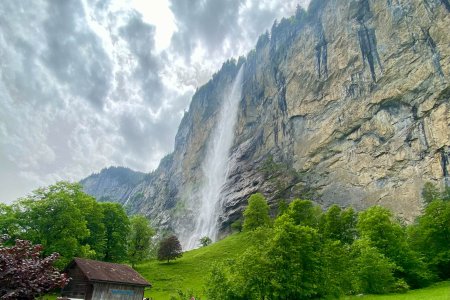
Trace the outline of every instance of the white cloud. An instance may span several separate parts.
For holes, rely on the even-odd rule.
[[[274,19],[290,15],[297,4],[279,1],[233,0],[172,1],[166,0],[76,0],[70,1],[48,0],[2,0],[0,4],[0,127],[0,201],[9,202],[40,186],[51,184],[58,180],[78,180],[109,165],[121,165],[146,172],[156,168],[161,158],[172,150],[177,127],[196,88],[205,83],[224,61],[233,56],[244,55],[253,47],[259,34],[272,25]]]

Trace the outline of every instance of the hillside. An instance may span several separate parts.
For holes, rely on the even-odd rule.
[[[136,269],[142,275],[154,286],[144,294],[147,297],[151,297],[155,300],[162,300],[169,299],[171,295],[176,296],[178,290],[185,292],[192,291],[197,295],[203,295],[203,291],[210,269],[215,262],[221,262],[238,256],[243,253],[249,245],[248,234],[241,233],[232,235],[218,242],[202,248],[190,251],[184,253],[183,257],[169,263],[154,261],[138,265]]]
[[[249,244],[248,234],[241,233],[232,235],[218,242],[203,248],[185,252],[182,258],[168,264],[155,261],[144,263],[137,266],[139,273],[152,283],[153,287],[145,292],[145,297],[150,297],[154,300],[166,300],[173,296],[177,296],[179,290],[185,293],[191,291],[205,300],[203,291],[211,266],[216,262],[222,262],[236,257],[243,253]],[[426,288],[417,290],[413,290],[403,294],[352,296],[346,296],[341,299],[347,300],[357,299],[378,300],[417,300],[421,299],[438,300],[447,300],[450,296],[450,282],[441,282]]]
[[[447,2],[434,0],[394,1],[352,0],[311,1],[308,12],[300,10],[293,16],[275,23],[270,32],[261,35],[254,50],[244,57],[226,62],[208,83],[198,89],[178,129],[173,153],[164,158],[156,171],[133,186],[112,186],[108,191],[100,189],[85,189],[100,198],[106,196],[124,203],[126,198],[130,212],[146,214],[156,227],[175,231],[185,246],[204,221],[200,212],[204,211],[205,187],[216,175],[207,172],[206,164],[220,124],[222,108],[241,68],[243,73],[236,122],[231,129],[234,135],[228,157],[222,157],[227,163],[224,181],[215,184],[223,188],[210,198],[215,225],[219,236],[229,232],[229,225],[240,217],[249,195],[258,191],[264,193],[274,208],[278,198],[307,197],[326,207],[334,203],[361,209],[377,204],[388,207],[407,221],[412,221],[421,209],[420,195],[424,182],[429,181],[440,185],[449,183],[450,165],[450,36],[447,32],[450,25],[450,14]],[[90,186],[96,187],[96,179],[92,178]]]
[[[80,181],[85,192],[95,197],[99,201],[111,201],[120,203],[125,205],[131,194],[135,186],[143,180],[144,178],[150,176],[143,173],[134,171],[123,167],[110,167],[101,170],[99,173],[90,175],[90,176]]]

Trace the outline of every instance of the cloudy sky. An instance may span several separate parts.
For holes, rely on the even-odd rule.
[[[155,169],[163,156],[172,151],[176,130],[196,88],[204,84],[226,59],[246,54],[254,45],[259,35],[271,27],[274,20],[294,13],[297,3],[305,7],[310,0],[286,1],[282,0],[36,0],[0,0],[0,201],[8,203],[38,187],[48,185],[60,180],[77,181],[108,166],[123,166],[145,172]]]

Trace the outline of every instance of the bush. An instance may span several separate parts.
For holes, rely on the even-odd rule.
[[[4,236],[0,238],[0,299],[32,299],[52,290],[56,288],[61,288],[67,284],[69,280],[65,274],[59,273],[57,269],[52,266],[58,258],[60,254],[54,253],[47,257],[43,258],[41,256],[43,248],[41,245],[32,245],[31,241],[23,240],[16,240],[14,246],[4,247],[2,243],[10,237]]]

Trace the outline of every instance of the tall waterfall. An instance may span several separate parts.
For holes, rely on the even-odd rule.
[[[200,203],[199,208],[195,222],[195,229],[187,242],[186,250],[196,248],[199,244],[199,239],[206,236],[215,241],[218,231],[218,218],[221,212],[221,190],[226,181],[229,165],[230,148],[232,147],[234,136],[234,129],[238,113],[238,107],[242,94],[242,79],[243,67],[242,65],[234,81],[230,92],[223,95],[223,102],[217,123],[211,138],[208,143],[207,153],[202,166],[204,182],[200,189],[199,198]]]

